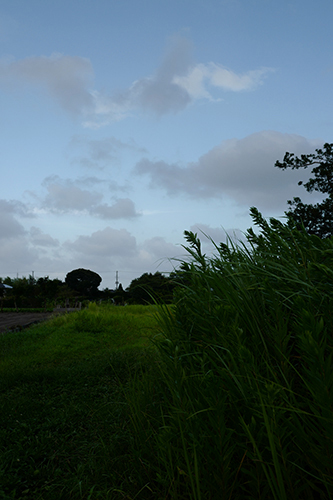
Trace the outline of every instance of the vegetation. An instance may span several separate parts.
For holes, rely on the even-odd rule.
[[[31,274],[28,278],[24,277],[11,279],[13,278],[8,277],[4,279],[0,278],[0,282],[10,286],[12,289],[5,289],[0,288],[0,297],[1,311],[5,308],[11,308],[17,310],[43,308],[48,308],[53,309],[56,300],[61,301],[73,296],[71,290],[60,280],[56,279],[52,280],[47,277],[36,279]]]
[[[70,272],[66,275],[65,281],[69,288],[77,292],[81,295],[85,295],[89,297],[96,297],[98,292],[98,288],[102,280],[102,278],[96,273],[90,270],[79,268],[81,269],[76,269]]]
[[[210,259],[202,253],[200,241],[195,234],[186,231],[187,249],[193,261],[182,265],[186,285],[177,290],[174,309],[165,308],[162,318],[163,338],[157,345],[161,359],[159,384],[154,383],[155,399],[161,405],[160,416],[145,395],[138,410],[138,395],[133,411],[137,439],[145,457],[157,456],[160,471],[156,470],[156,476],[171,498],[212,499],[333,499],[333,395],[332,291],[333,241],[329,238],[323,240],[297,228],[274,219],[267,222],[255,208],[250,212],[261,233],[249,230],[247,234],[247,245],[216,245],[216,255]],[[151,381],[146,379],[139,382],[138,387],[151,387]]]
[[[140,306],[116,307],[91,304],[88,309],[57,317],[50,321],[24,331],[0,336],[0,375],[1,379],[0,402],[0,499],[16,499],[44,500],[53,499],[121,499],[132,493],[133,497],[147,482],[145,467],[140,461],[140,452],[133,446],[134,438],[130,431],[130,416],[124,395],[130,379],[144,370],[150,370],[156,357],[149,345],[149,338],[156,333],[156,322],[153,308]]]
[[[142,396],[141,412],[134,406],[133,413],[140,448],[151,456],[154,448],[163,475],[157,476],[171,498],[212,499],[333,499],[333,386],[332,299],[333,240],[329,238],[324,240],[273,219],[265,221],[257,210],[251,209],[253,220],[261,230],[259,235],[252,230],[247,231],[247,246],[223,245],[216,246],[216,257],[208,258],[202,254],[200,242],[195,234],[187,232],[186,237],[192,262],[182,266],[188,284],[178,290],[174,309],[165,309],[162,322],[163,338],[159,344],[161,375],[158,386],[154,385],[155,397],[161,407],[159,416],[149,398]],[[152,383],[147,379],[140,382],[144,386]]]
[[[183,262],[179,273],[181,284],[175,292],[174,306],[92,306],[87,309],[61,317],[21,333],[8,334],[0,338],[1,403],[0,428],[0,496],[6,499],[181,499],[293,499],[333,499],[333,377],[332,306],[333,240],[308,234],[290,220],[285,225],[274,218],[267,222],[255,208],[250,210],[258,231],[248,230],[246,245],[217,244],[214,257],[203,255],[197,234],[185,232],[191,262]]]
[[[9,285],[12,289],[0,289],[0,311],[10,308],[17,310],[43,308],[52,310],[58,304],[75,306],[78,302],[97,301],[111,302],[117,305],[132,304],[154,304],[156,300],[170,303],[173,299],[173,290],[175,286],[176,276],[167,277],[159,272],[153,273],[145,273],[132,281],[125,291],[120,283],[116,290],[107,289],[101,290],[97,289],[103,279],[97,273],[84,269],[76,269],[67,274],[64,282],[58,279],[51,280],[48,276],[36,280],[33,276],[12,279],[8,277],[4,279],[0,278],[0,282]]]
[[[173,291],[175,287],[175,282],[171,279],[158,272],[153,273],[145,273],[138,278],[134,279],[126,290],[129,302],[139,304],[150,304],[156,301],[160,302],[169,303],[173,301]]]
[[[322,149],[316,149],[316,154],[302,155],[296,158],[293,153],[286,153],[284,157],[283,162],[277,161],[275,165],[279,168],[284,170],[288,168],[295,169],[306,168],[314,166],[311,171],[312,177],[305,183],[299,181],[299,185],[303,185],[308,192],[315,191],[327,196],[322,202],[314,204],[304,204],[299,197],[294,197],[292,201],[288,201],[290,209],[286,214],[288,218],[296,222],[299,228],[303,225],[309,234],[315,234],[320,237],[324,238],[333,236],[333,144],[325,143]]]

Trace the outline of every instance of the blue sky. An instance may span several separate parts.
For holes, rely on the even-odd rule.
[[[283,217],[287,200],[298,195],[307,200],[297,182],[305,177],[303,172],[282,172],[273,166],[288,151],[298,154],[308,153],[333,139],[332,100],[333,76],[332,33],[333,3],[329,0],[218,0],[57,0],[3,0],[0,4],[0,127],[1,131],[0,238],[0,276],[48,276],[63,279],[70,270],[81,267],[98,272],[103,279],[101,287],[114,287],[116,270],[124,287],[144,272],[169,271],[175,263],[171,259],[183,256],[183,230],[203,231],[218,242],[225,238],[225,231],[239,236],[250,226],[249,206],[257,206],[265,217]],[[203,237],[206,252],[210,251],[209,242]]]

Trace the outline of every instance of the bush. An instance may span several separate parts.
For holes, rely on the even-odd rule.
[[[250,212],[261,233],[257,234],[252,230],[247,231],[247,245],[216,244],[216,255],[209,259],[200,252],[200,242],[195,234],[187,232],[186,237],[192,261],[182,265],[187,284],[177,291],[177,301],[174,308],[165,308],[161,318],[163,340],[158,344],[161,358],[160,401],[162,418],[150,413],[158,457],[173,498],[200,498],[325,499],[333,497],[333,386],[332,299],[333,239],[322,240],[272,218],[268,223],[255,208]]]

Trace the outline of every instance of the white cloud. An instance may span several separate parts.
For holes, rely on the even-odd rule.
[[[297,181],[307,176],[303,172],[295,171],[284,172],[274,167],[275,161],[283,158],[286,151],[302,154],[313,152],[315,147],[320,145],[321,141],[311,141],[303,137],[292,134],[284,134],[273,131],[264,131],[253,134],[242,139],[232,139],[223,142],[202,156],[195,162],[190,163],[185,167],[160,161],[141,160],[135,167],[135,172],[139,174],[147,174],[150,178],[150,187],[155,188],[159,187],[165,189],[169,195],[186,194],[194,198],[208,199],[213,198],[232,198],[238,205],[257,206],[262,209],[274,209],[284,207],[287,200],[301,193],[302,199],[305,191],[297,186]]]
[[[221,65],[212,62],[207,64],[198,64],[190,69],[190,71],[184,76],[175,76],[173,82],[177,84],[189,93],[192,99],[213,99],[208,89],[212,87],[226,91],[231,91],[235,92],[253,90],[259,85],[263,83],[264,78],[269,72],[274,71],[270,68],[264,68],[257,70],[252,70],[239,75],[231,70],[226,68]]]
[[[239,75],[229,69],[223,67],[214,63],[210,63],[207,67],[208,71],[208,78],[211,85],[224,90],[239,92],[240,91],[252,90],[263,83],[263,79],[270,72],[275,71],[271,68],[263,68],[256,70],[251,70]]]

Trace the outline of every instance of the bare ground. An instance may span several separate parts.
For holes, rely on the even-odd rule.
[[[2,312],[0,315],[0,332],[13,331],[20,330],[27,327],[45,320],[49,319],[54,316],[54,313],[10,313]]]

